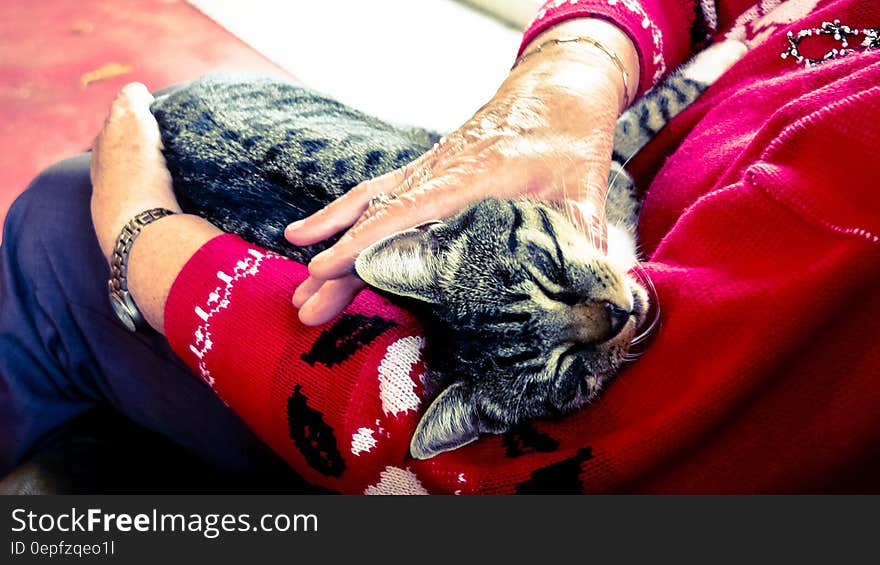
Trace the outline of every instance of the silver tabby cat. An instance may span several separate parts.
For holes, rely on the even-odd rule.
[[[451,217],[398,233],[373,244],[356,259],[356,273],[369,285],[404,303],[423,323],[432,402],[423,414],[410,444],[411,456],[422,459],[468,444],[484,433],[498,434],[531,419],[562,416],[591,402],[621,367],[650,306],[645,288],[628,272],[638,261],[635,236],[640,199],[623,164],[675,115],[694,101],[716,78],[743,54],[742,45],[725,42],[704,52],[638,101],[618,120],[607,204],[608,254],[600,253],[555,205],[533,200],[483,200]],[[389,125],[299,86],[271,79],[212,74],[156,99],[152,109],[159,123],[175,190],[183,210],[203,216],[220,228],[304,263],[333,241],[306,247],[290,246],[282,236],[286,224],[313,213],[360,182],[406,164],[436,143],[439,137],[431,132]]]

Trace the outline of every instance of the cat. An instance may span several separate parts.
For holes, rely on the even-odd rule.
[[[355,271],[368,285],[405,305],[424,323],[428,394],[435,397],[418,422],[410,444],[411,456],[423,460],[470,443],[483,434],[498,434],[531,419],[563,416],[591,402],[626,361],[630,346],[648,314],[649,301],[645,286],[627,272],[638,263],[636,236],[640,197],[624,165],[668,120],[692,103],[717,77],[742,55],[743,48],[726,41],[703,52],[635,103],[618,119],[606,209],[608,225],[607,255],[596,249],[556,204],[529,199],[484,199],[449,217],[406,230],[374,243],[356,258]],[[283,236],[286,224],[314,213],[361,182],[407,164],[438,142],[440,135],[422,129],[390,125],[301,86],[271,78],[214,73],[155,99],[151,109],[160,127],[166,160],[182,210],[204,217],[221,229],[305,264],[337,238],[302,247],[290,245]]]

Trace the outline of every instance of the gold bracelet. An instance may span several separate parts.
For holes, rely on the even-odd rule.
[[[624,87],[624,109],[628,107],[630,103],[629,86],[629,74],[626,70],[623,63],[618,55],[612,50],[600,42],[590,37],[582,36],[574,36],[547,40],[528,52],[521,55],[514,63],[511,69],[515,68],[526,59],[539,52],[549,45],[557,45],[569,43],[584,43],[595,47],[608,56],[621,73]]]

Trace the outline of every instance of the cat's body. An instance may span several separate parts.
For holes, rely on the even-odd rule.
[[[394,127],[303,87],[261,76],[214,74],[202,78],[157,99],[152,108],[162,133],[166,160],[173,177],[176,195],[183,210],[205,217],[221,229],[305,264],[316,254],[332,244],[332,240],[305,247],[291,246],[284,238],[284,229],[289,222],[306,217],[347,192],[359,182],[407,164],[432,146],[440,136],[420,129]]]
[[[471,442],[482,433],[500,433],[528,419],[565,414],[591,401],[622,365],[631,342],[649,310],[646,291],[627,271],[637,260],[635,237],[640,199],[623,165],[670,118],[689,104],[742,53],[721,62],[723,69],[695,80],[679,73],[637,103],[619,119],[606,209],[609,226],[608,257],[596,250],[555,205],[531,200],[484,200],[449,218],[396,234],[371,246],[358,257],[355,270],[369,284],[404,301],[425,324],[426,360],[437,395],[414,433],[410,451],[421,459]],[[304,263],[332,242],[300,247],[289,245],[283,237],[284,226],[321,208],[360,182],[404,165],[432,146],[440,137],[424,130],[391,126],[301,87],[267,79],[218,75],[206,77],[157,100],[153,107],[165,145],[165,155],[182,209],[206,218],[220,228]]]

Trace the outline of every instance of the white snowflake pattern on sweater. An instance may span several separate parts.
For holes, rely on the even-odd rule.
[[[360,456],[361,454],[370,452],[377,444],[377,439],[373,436],[375,430],[365,427],[361,427],[352,435],[351,448],[351,453],[356,456]]]
[[[194,310],[196,314],[202,321],[194,333],[194,341],[188,349],[199,359],[198,366],[200,376],[209,386],[214,387],[215,380],[207,367],[207,356],[212,349],[213,345],[211,330],[211,322],[214,317],[229,307],[235,285],[243,279],[254,276],[258,273],[263,262],[267,260],[275,259],[288,260],[272,252],[262,252],[255,249],[247,249],[248,255],[237,261],[231,271],[231,275],[224,271],[218,271],[216,276],[222,282],[208,296],[204,306],[196,306]]]
[[[387,347],[386,353],[378,368],[379,393],[383,411],[386,415],[395,415],[418,409],[421,401],[415,390],[416,384],[410,375],[414,366],[421,360],[421,351],[424,345],[424,338],[420,336],[407,336],[396,341]]]

